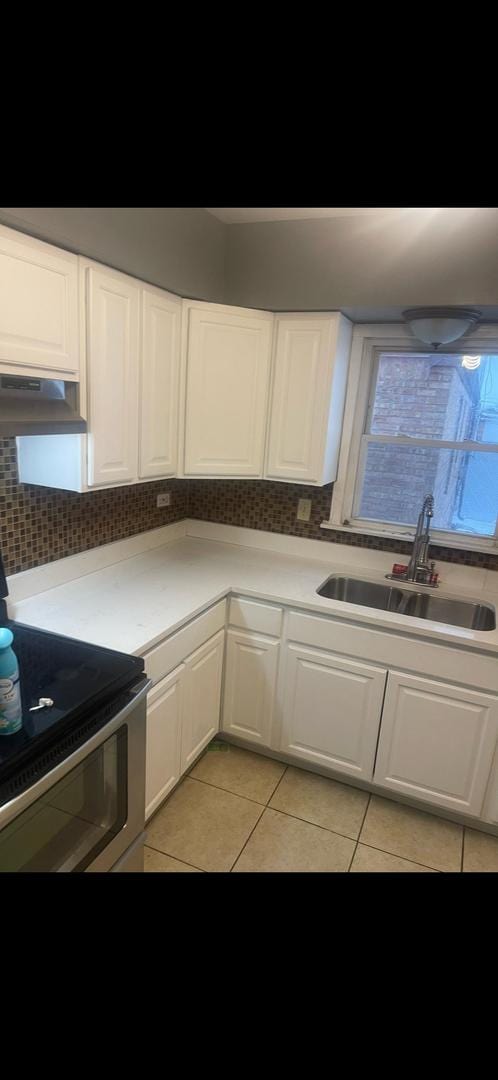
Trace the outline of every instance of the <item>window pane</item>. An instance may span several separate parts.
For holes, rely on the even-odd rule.
[[[355,516],[368,520],[412,525],[416,524],[424,496],[428,493],[434,494],[435,510],[432,527],[437,529],[491,536],[495,533],[498,504],[498,453],[477,451],[471,452],[443,449],[414,447],[383,443],[368,443],[362,487]]]
[[[373,434],[398,435],[454,441],[470,440],[486,443],[498,443],[498,355],[467,356],[463,353],[459,355],[382,353],[379,359],[376,387],[369,432]]]

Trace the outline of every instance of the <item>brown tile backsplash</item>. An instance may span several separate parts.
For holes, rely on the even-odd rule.
[[[333,542],[393,552],[397,554],[410,555],[412,548],[412,543],[357,534],[321,529],[319,524],[329,517],[333,484],[318,488],[301,485],[259,480],[209,480],[190,480],[189,485],[189,517],[198,519],[287,534],[327,542]],[[439,547],[430,548],[430,555],[434,559],[498,570],[498,555]],[[312,499],[310,522],[301,522],[296,520],[298,498]]]
[[[0,438],[0,544],[6,573],[11,574],[65,557],[163,525],[188,517],[188,484],[181,480],[166,480],[81,494],[18,483],[15,439]],[[161,491],[170,491],[172,497],[170,507],[156,508],[156,494]]]
[[[189,517],[280,533],[328,542],[332,541],[408,555],[412,545],[400,541],[322,530],[319,523],[329,516],[332,485],[321,488],[259,480],[166,480],[80,494],[18,483],[15,440],[4,438],[0,440],[0,545],[7,575]],[[498,556],[437,547],[431,550],[432,558],[498,570]],[[307,523],[295,521],[298,498],[310,498],[312,502],[311,520]],[[171,507],[157,509],[155,504],[158,491],[171,491]]]

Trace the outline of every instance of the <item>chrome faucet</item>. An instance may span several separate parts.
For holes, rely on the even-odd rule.
[[[428,557],[428,552],[430,541],[430,521],[434,514],[434,498],[431,493],[425,496],[418,520],[411,557],[407,568],[404,574],[386,574],[387,578],[412,582],[422,584],[432,588],[437,588],[437,577],[434,573],[434,563],[429,564]],[[433,576],[436,580],[432,581]]]

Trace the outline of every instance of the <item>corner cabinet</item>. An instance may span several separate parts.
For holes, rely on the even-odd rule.
[[[0,225],[0,374],[32,375],[74,381],[78,381],[79,365],[78,306],[78,259],[76,255]]]
[[[497,740],[498,728],[498,697],[465,688],[393,671],[389,673],[374,779],[376,783],[392,790],[464,814],[480,816]]]
[[[284,314],[275,316],[273,380],[270,410],[268,445],[265,473],[266,478],[322,486],[336,479],[352,330],[352,324],[342,314]]]
[[[177,475],[178,423],[182,300],[162,290],[144,286],[140,281],[85,259],[80,259],[80,319],[82,347],[86,362],[81,375],[81,410],[88,423],[88,435],[30,436],[17,439],[20,481],[82,492],[96,488],[111,487]]]
[[[220,305],[185,303],[184,329],[185,341],[185,403],[184,474],[188,476],[233,477],[262,477],[267,417],[273,319],[272,314]]]
[[[271,746],[272,720],[274,709],[278,660],[280,641],[252,632],[228,629],[227,633],[226,666],[222,731],[263,746]]]

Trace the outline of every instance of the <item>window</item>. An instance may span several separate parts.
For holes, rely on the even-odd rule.
[[[377,328],[391,331],[391,339],[377,339],[368,332],[375,328],[356,327],[353,352],[338,479],[334,491],[330,525],[402,535],[405,530],[412,535],[425,494],[433,493],[435,506],[432,530],[443,544],[453,537],[467,540],[467,546],[494,546],[498,536],[498,341],[492,342],[490,333],[481,340],[476,336],[457,343],[460,351],[419,351],[400,327]]]

